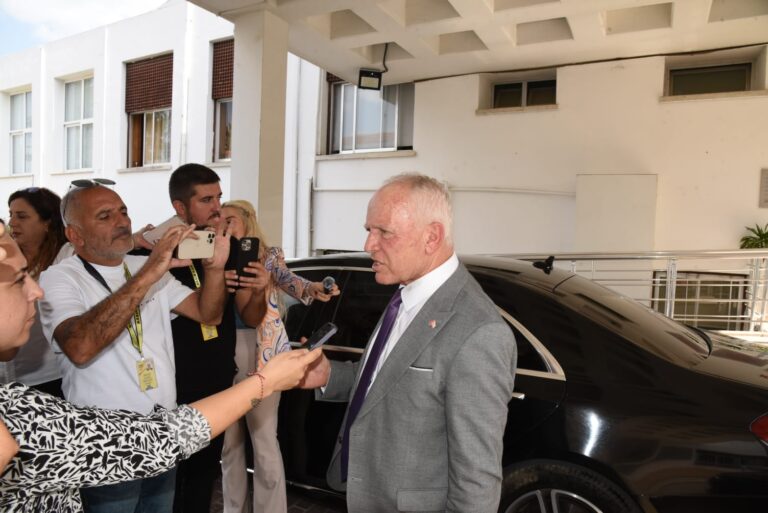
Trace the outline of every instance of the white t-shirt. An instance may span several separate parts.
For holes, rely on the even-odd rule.
[[[53,337],[56,327],[64,320],[84,314],[110,294],[98,280],[89,274],[78,257],[73,256],[43,272],[40,278],[40,284],[46,295],[40,302],[40,314],[45,336],[52,344],[63,374],[62,388],[66,399],[77,405],[114,409],[124,409],[147,414],[157,404],[169,409],[176,406],[175,368],[171,321],[172,310],[193,292],[168,273],[152,286],[140,304],[143,333],[143,357],[153,360],[156,371],[158,387],[144,392],[140,391],[136,364],[141,356],[133,346],[127,329],[123,329],[118,337],[87,364],[77,367],[62,353]],[[114,292],[126,283],[123,266],[110,267],[93,264],[95,268]],[[124,260],[132,275],[136,274],[148,257],[127,255]]]

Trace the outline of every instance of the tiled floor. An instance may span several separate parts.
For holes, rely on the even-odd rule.
[[[287,491],[288,497],[288,513],[348,513],[344,501],[336,498],[289,486]],[[217,484],[211,506],[211,513],[222,513],[223,509],[222,502],[222,495],[220,481]]]

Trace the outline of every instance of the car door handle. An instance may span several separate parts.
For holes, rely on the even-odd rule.
[[[512,398],[515,399],[521,400],[525,399],[525,394],[523,393],[517,392],[513,392],[512,394]]]

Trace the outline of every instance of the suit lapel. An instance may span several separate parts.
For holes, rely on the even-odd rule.
[[[403,334],[383,364],[374,381],[359,413],[358,418],[363,416],[380,401],[399,380],[409,367],[445,326],[450,318],[454,315],[453,306],[459,292],[464,286],[468,277],[468,271],[460,264],[457,270],[449,278],[427,301]]]

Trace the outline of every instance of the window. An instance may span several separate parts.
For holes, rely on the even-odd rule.
[[[526,81],[511,83],[495,84],[493,93],[493,108],[523,107],[541,105],[552,105],[556,104],[556,80],[541,80],[539,81]]]
[[[148,166],[169,163],[170,159],[171,112],[173,68],[173,54],[168,54],[126,64],[126,112],[128,116],[128,167]]]
[[[65,169],[68,170],[92,168],[93,140],[93,77],[81,80],[65,83],[65,113],[64,117],[65,151]]]
[[[31,103],[31,92],[26,92],[10,95],[10,140],[11,170],[12,174],[22,174],[31,173],[32,145],[32,126]]]
[[[214,104],[214,122],[213,131],[214,135],[213,154],[213,161],[231,160],[232,112],[233,65],[234,51],[234,39],[223,40],[213,44],[212,97]]]
[[[673,318],[685,324],[708,329],[729,330],[744,330],[747,323],[746,300],[747,276],[738,274],[704,273],[678,271],[675,289],[675,298],[673,310]],[[654,294],[653,308],[664,314],[666,291],[666,271],[654,271]]]
[[[729,92],[750,90],[751,64],[746,63],[739,64],[670,70],[669,79],[669,96]]]
[[[413,149],[413,128],[414,85],[412,83],[386,86],[379,90],[358,89],[356,85],[340,82],[331,84],[329,136],[329,153],[346,153],[364,151],[396,150]]]
[[[170,108],[130,115],[130,132],[129,145],[131,152],[131,167],[146,166],[170,162]]]
[[[215,137],[214,156],[214,161],[226,160],[231,159],[231,140],[232,118],[232,99],[216,100],[216,123],[214,129]]]

